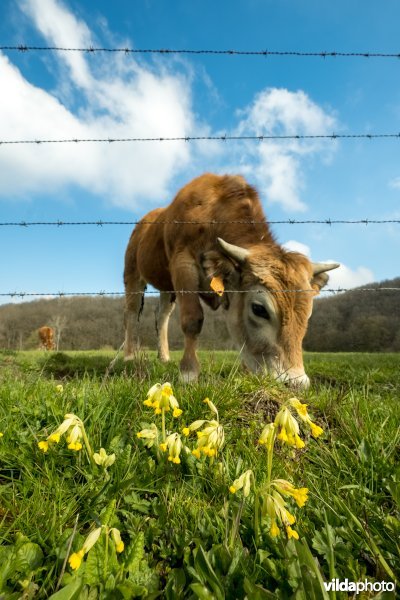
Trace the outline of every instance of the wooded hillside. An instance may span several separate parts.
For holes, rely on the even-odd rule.
[[[55,327],[59,335],[59,350],[76,350],[110,348],[118,349],[123,342],[123,299],[103,297],[78,297],[40,300],[18,304],[8,304],[0,306],[0,349],[33,349],[39,346],[37,329],[45,324]],[[358,288],[352,291],[316,300],[304,346],[307,351],[400,351],[400,292],[390,291],[365,292]],[[205,321],[199,347],[206,349],[232,349],[224,319],[224,312],[221,308],[215,313],[205,307]],[[147,296],[141,318],[141,338],[143,347],[156,349],[155,317],[159,299]],[[183,342],[179,324],[178,309],[170,320],[170,345],[172,349],[180,348]],[[400,287],[400,277],[392,280],[366,286],[370,288]]]

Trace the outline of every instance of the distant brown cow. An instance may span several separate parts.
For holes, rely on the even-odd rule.
[[[243,361],[253,372],[264,368],[276,378],[300,386],[308,386],[309,380],[304,370],[302,354],[302,342],[312,310],[313,298],[328,281],[326,271],[336,268],[338,264],[313,264],[302,254],[285,250],[275,240],[266,221],[256,190],[240,176],[204,174],[183,187],[169,206],[156,209],[147,214],[133,231],[126,251],[124,277],[126,295],[125,314],[125,360],[131,359],[135,350],[138,319],[142,303],[144,290],[147,283],[160,290],[160,304],[158,318],[158,354],[162,361],[169,360],[168,337],[168,321],[177,297],[180,307],[180,319],[185,338],[184,353],[180,366],[184,381],[197,380],[199,365],[196,354],[197,339],[203,324],[203,309],[199,298],[214,309],[222,305],[226,312],[226,320],[231,336],[241,351]],[[210,291],[212,277],[222,283],[225,290],[222,297]]]
[[[39,339],[41,344],[41,348],[47,350],[52,350],[55,348],[54,339],[54,330],[50,327],[46,326],[42,326],[38,331]]]

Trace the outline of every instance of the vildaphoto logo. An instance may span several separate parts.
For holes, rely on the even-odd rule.
[[[372,591],[377,592],[390,591],[394,591],[396,585],[392,582],[379,581],[377,582],[371,582],[367,580],[356,582],[350,581],[347,579],[341,580],[336,578],[328,582],[323,582],[326,591],[343,591],[354,592],[357,594],[364,591]]]

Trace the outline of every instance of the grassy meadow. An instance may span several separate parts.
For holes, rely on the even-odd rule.
[[[115,352],[75,352],[57,353],[0,351],[0,494],[0,599],[54,598],[59,600],[139,598],[248,599],[312,600],[354,597],[348,592],[326,592],[323,583],[336,578],[342,581],[392,582],[400,579],[400,428],[400,354],[307,354],[304,361],[313,386],[307,391],[295,394],[284,386],[242,371],[235,353],[201,352],[202,374],[198,384],[186,386],[179,381],[179,353],[173,353],[171,364],[159,365],[153,353],[142,354],[128,367],[119,356],[112,371],[108,368]],[[299,424],[299,443],[289,445],[272,425],[273,441],[259,444],[263,428],[287,408]],[[167,411],[143,404],[152,385],[169,381],[180,408]],[[307,405],[310,417],[324,432],[314,438],[308,424],[288,401],[294,396]],[[288,481],[300,494],[283,485],[284,508],[279,512],[270,492],[278,479]],[[198,449],[207,427],[218,428],[219,437],[209,438],[208,454]],[[395,598],[396,591],[381,595],[369,591],[356,598]],[[66,431],[58,429],[67,413],[77,416]],[[207,422],[189,427],[198,420]]]

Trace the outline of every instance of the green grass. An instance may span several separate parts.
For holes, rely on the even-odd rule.
[[[258,489],[266,479],[266,451],[256,443],[264,424],[273,420],[282,403],[294,394],[287,388],[241,371],[235,353],[201,353],[203,372],[197,385],[185,386],[179,382],[178,353],[174,353],[170,365],[160,365],[152,352],[141,356],[135,364],[126,366],[119,357],[112,372],[107,369],[115,354],[108,352],[70,352],[66,353],[0,352],[0,461],[0,598],[30,598],[156,598],[261,598],[296,599],[348,597],[341,593],[326,595],[321,582],[336,577],[353,581],[390,581],[399,576],[400,491],[399,486],[400,358],[398,354],[306,354],[306,368],[314,385],[298,399],[307,403],[314,420],[325,429],[320,439],[308,439],[304,450],[290,450],[278,445],[274,457],[274,477],[289,479],[298,487],[309,487],[309,499],[304,508],[294,508],[300,541],[272,538],[265,523],[259,521],[254,492],[243,503],[241,494],[230,495],[227,488],[245,469],[253,469]],[[170,464],[156,448],[147,449],[135,434],[149,423],[161,421],[142,403],[153,383],[170,381],[184,414],[178,419],[179,429],[197,419],[213,418],[202,399],[208,397],[217,405],[226,436],[225,446],[216,461],[200,460],[183,453],[181,465]],[[103,447],[117,459],[106,471],[91,464],[85,451],[71,452],[63,440],[44,454],[36,445],[60,425],[66,413],[74,413],[83,420],[93,450]],[[116,557],[113,544],[102,537],[75,573],[66,562],[68,551],[78,551],[89,531],[100,524],[120,529],[126,550]],[[62,382],[62,394],[55,389]],[[238,534],[231,540],[238,522]]]

